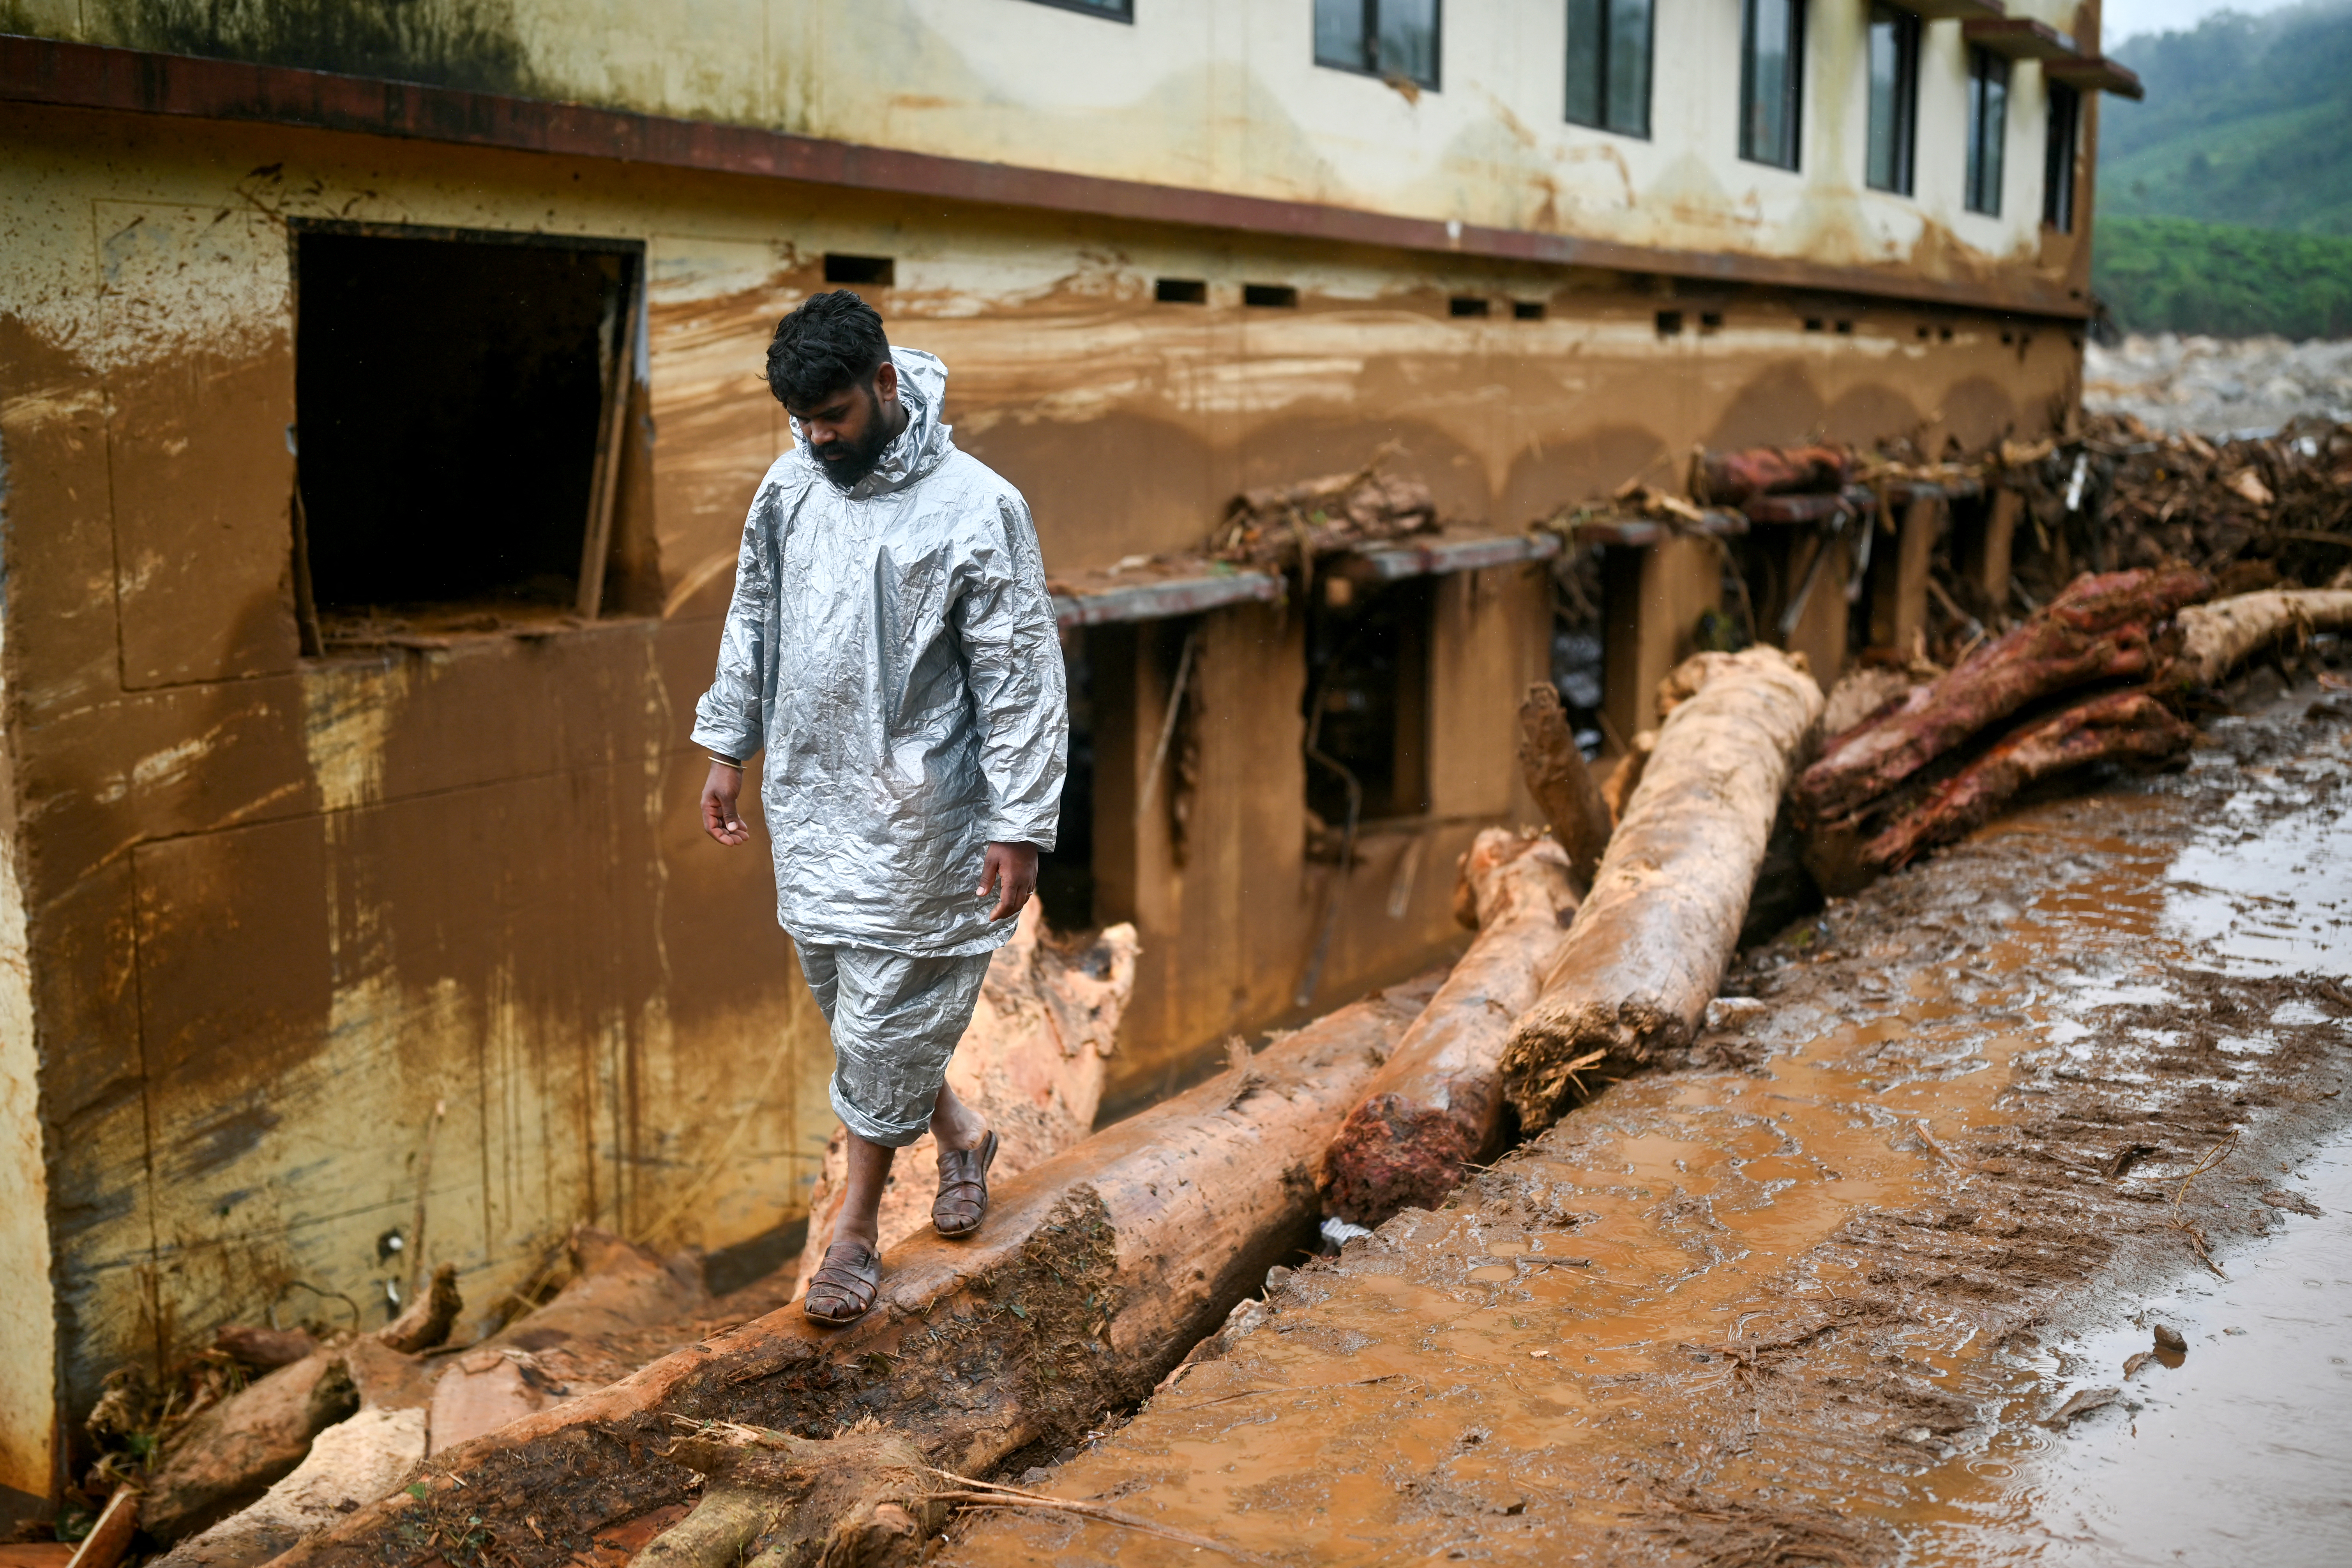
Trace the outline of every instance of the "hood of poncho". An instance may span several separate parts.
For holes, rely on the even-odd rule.
[[[898,398],[908,417],[906,428],[887,446],[874,470],[841,494],[855,500],[904,489],[931,472],[953,451],[952,428],[940,419],[948,369],[938,357],[922,351],[893,347],[890,355],[898,374]],[[797,418],[789,416],[796,460],[824,478],[824,461],[814,454]]]

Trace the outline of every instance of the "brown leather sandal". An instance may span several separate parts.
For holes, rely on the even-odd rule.
[[[857,1319],[871,1308],[878,1291],[880,1261],[878,1254],[857,1242],[840,1242],[828,1247],[817,1270],[813,1273],[803,1303],[804,1315],[815,1321],[831,1325],[846,1324]]]
[[[978,1150],[940,1151],[938,1160],[940,1185],[933,1210],[934,1229],[943,1237],[957,1238],[971,1235],[980,1227],[989,1206],[987,1173],[998,1151],[998,1136],[991,1130]]]

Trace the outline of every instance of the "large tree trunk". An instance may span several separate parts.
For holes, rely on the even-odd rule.
[[[1612,828],[1612,817],[1576,742],[1557,691],[1547,682],[1530,685],[1520,707],[1518,754],[1527,784],[1568,858],[1569,864],[1580,888],[1591,885]]]
[[[1695,694],[1670,712],[1600,868],[1537,1001],[1519,1023],[1504,1055],[1503,1074],[1508,1098],[1529,1131],[1549,1126],[1585,1068],[1630,1068],[1691,1037],[1732,953],[1790,773],[1823,709],[1823,696],[1811,678],[1777,648],[1759,647],[1737,655],[1704,654],[1683,668],[1704,678]]]
[[[1949,750],[2042,697],[2094,680],[2145,679],[2151,668],[2151,636],[2158,624],[2211,591],[2210,580],[2192,569],[2161,569],[2077,577],[2057,598],[2005,636],[1981,646],[1952,671],[1890,712],[1833,742],[1801,778],[1793,796],[1802,827],[1827,827],[1847,817]]]
[[[1433,1207],[1462,1180],[1465,1163],[1492,1154],[1503,1131],[1500,1060],[1517,1018],[1537,997],[1541,979],[1560,950],[1578,901],[1566,854],[1555,841],[1490,828],[1480,834],[1465,865],[1465,877],[1475,895],[1480,933],[1358,1103],[1325,1152],[1318,1182],[1327,1212],[1356,1224],[1375,1226],[1406,1206]]]
[[[2315,631],[2352,631],[2352,589],[2270,589],[2241,595],[2181,610],[2178,617],[2182,635],[2180,649],[2166,668],[2159,684],[2173,689],[2209,688],[2219,683],[2239,663],[2267,646],[2292,636],[2307,636]]]
[[[1442,978],[1434,974],[1341,1009],[1275,1044],[1250,1062],[1117,1126],[1001,1186],[980,1235],[961,1243],[921,1234],[890,1253],[877,1308],[846,1329],[824,1329],[789,1307],[662,1359],[619,1384],[517,1422],[432,1463],[422,1499],[405,1491],[355,1513],[341,1528],[279,1560],[282,1568],[394,1568],[435,1563],[446,1542],[471,1540],[515,1568],[551,1568],[586,1548],[594,1530],[686,1499],[696,1472],[668,1453],[677,1418],[740,1422],[801,1435],[828,1435],[866,1415],[902,1431],[939,1464],[973,1475],[1024,1451],[1050,1452],[1077,1438],[1106,1410],[1139,1398],[1285,1254],[1310,1237],[1318,1207],[1312,1163]]]
[[[2030,784],[2102,760],[2160,761],[2181,753],[2194,742],[2195,731],[2148,694],[2137,690],[2105,694],[2021,728],[1951,778],[1869,842],[1864,858],[1872,869],[1884,872],[1905,865],[1927,847],[1958,840]]]
[[[1041,904],[1034,899],[1021,915],[1013,939],[993,955],[972,1020],[948,1065],[947,1082],[1000,1136],[992,1183],[1008,1179],[1080,1142],[1092,1130],[1121,1019],[1132,992],[1139,945],[1132,924],[1114,924],[1079,950],[1057,946],[1043,928]],[[895,1157],[880,1204],[878,1233],[885,1249],[929,1227],[938,1184],[936,1142],[928,1133]],[[839,1213],[846,1168],[845,1133],[836,1126],[810,1199],[810,1219],[796,1289],[803,1290],[822,1258]]]
[[[304,1458],[316,1434],[355,1412],[360,1401],[339,1351],[323,1348],[270,1373],[196,1416],[172,1436],[162,1466],[148,1484],[140,1509],[140,1528],[160,1542],[173,1542],[249,1502],[256,1492],[291,1472]]]
[[[729,1423],[682,1436],[668,1455],[707,1478],[694,1510],[636,1553],[634,1568],[913,1568],[945,1521],[948,1505],[936,1496],[944,1488],[913,1443],[867,1419],[830,1439],[816,1440]]]

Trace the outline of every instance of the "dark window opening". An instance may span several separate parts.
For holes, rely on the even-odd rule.
[[[1952,342],[1954,335],[1954,330],[1948,326],[1944,326],[1938,329],[1938,340],[1945,342]]]
[[[1965,205],[1969,210],[1996,217],[2000,213],[2010,60],[1981,47],[1972,47],[1969,60]]]
[[[1654,26],[1652,0],[1569,0],[1567,17],[1568,44],[1566,118],[1570,122],[1643,139],[1649,136]]]
[[[1204,280],[1164,278],[1157,280],[1155,287],[1155,298],[1158,301],[1195,304],[1206,304],[1208,297],[1208,286]]]
[[[1477,297],[1456,296],[1449,299],[1449,315],[1458,318],[1482,318],[1490,314],[1490,302],[1486,298]]]
[[[1047,924],[1056,932],[1074,932],[1096,928],[1095,743],[1094,684],[1087,632],[1075,627],[1062,635],[1069,721],[1067,759],[1055,849],[1041,856],[1036,889]]]
[[[1344,833],[1353,805],[1356,822],[1419,816],[1427,810],[1429,641],[1435,608],[1435,579],[1425,577],[1356,591],[1338,604],[1319,595],[1307,624],[1307,807],[1329,830]]]
[[[1602,717],[1606,690],[1605,584],[1604,546],[1585,545],[1562,552],[1553,563],[1554,616],[1549,671],[1580,750],[1588,760],[1599,758],[1604,747],[1606,721]]]
[[[1915,13],[1881,3],[1871,5],[1867,26],[1868,102],[1866,182],[1874,188],[1902,195],[1913,195],[1920,21]]]
[[[1710,311],[1701,313],[1700,321],[1702,331],[1710,331],[1721,329],[1724,323],[1724,315],[1720,312]]]
[[[430,237],[301,226],[295,230],[297,306],[295,384],[299,475],[296,590],[306,647],[392,619],[453,629],[493,629],[503,617],[597,611],[609,552],[639,258],[634,247],[514,241],[499,236]]]
[[[1434,91],[1440,85],[1440,0],[1315,0],[1313,14],[1315,63],[1319,66],[1406,80]]]
[[[1679,335],[1683,330],[1684,321],[1683,313],[1678,310],[1658,310],[1655,315],[1655,330],[1659,336],[1671,336]]]
[[[1927,324],[1920,324],[1916,329],[1916,336],[1923,341],[1931,338],[1931,330]]]
[[[895,284],[895,261],[893,258],[827,253],[824,258],[824,273],[826,283],[890,287]]]
[[[1033,0],[1039,4],[1109,19],[1131,23],[1133,19],[1132,0]]]
[[[1803,330],[1809,332],[1819,332],[1824,330],[1825,323],[1822,318],[1806,318],[1803,321]]]
[[[1739,154],[1743,159],[1790,170],[1799,168],[1802,88],[1804,0],[1744,0]]]
[[[1294,286],[1265,284],[1245,284],[1244,288],[1244,302],[1246,307],[1292,308],[1297,305],[1297,290]]]
[[[1835,333],[1849,335],[1853,331],[1853,322],[1850,320],[1840,319],[1833,322]]]
[[[1513,317],[1521,321],[1540,321],[1546,318],[1546,305],[1540,301],[1518,300],[1513,302]]]
[[[2042,223],[2063,233],[2071,233],[2074,226],[2074,191],[2081,98],[2075,89],[2063,83],[2047,82],[2048,113]]]

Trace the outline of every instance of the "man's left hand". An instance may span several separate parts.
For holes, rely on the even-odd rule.
[[[986,897],[993,889],[1001,889],[999,900],[989,919],[993,921],[1016,913],[1024,909],[1035,889],[1040,853],[1035,846],[1026,843],[991,843],[987,847],[981,884],[975,890],[975,897]]]

